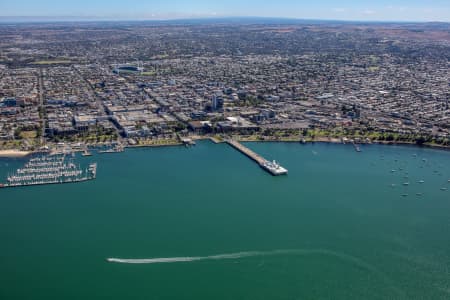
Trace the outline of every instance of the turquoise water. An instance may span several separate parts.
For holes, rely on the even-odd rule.
[[[450,188],[450,152],[422,148],[372,145],[362,147],[363,152],[357,153],[350,145],[267,143],[248,143],[249,147],[269,159],[275,158],[290,171],[288,177],[272,177],[247,158],[228,146],[202,142],[191,148],[181,147],[127,150],[123,153],[80,158],[84,163],[94,159],[99,163],[98,180],[84,183],[0,190],[0,299],[450,299],[450,191],[441,191],[443,187]],[[206,257],[224,254],[232,255],[183,262],[140,264],[107,263],[106,258],[141,259],[188,257]],[[2,159],[0,164],[1,179],[25,161]]]

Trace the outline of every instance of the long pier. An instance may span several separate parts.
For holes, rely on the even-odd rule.
[[[227,143],[242,153],[256,162],[261,165],[262,164],[266,162],[267,160],[253,151],[243,145],[237,141],[231,140],[227,140]]]
[[[251,159],[258,163],[260,167],[261,167],[265,170],[271,174],[275,176],[280,175],[284,175],[288,173],[288,170],[284,168],[277,163],[275,161],[271,162],[267,160],[263,157],[243,145],[237,141],[235,141],[230,139],[226,141],[230,146],[231,146]]]

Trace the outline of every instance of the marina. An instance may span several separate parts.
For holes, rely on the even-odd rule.
[[[41,156],[32,158],[22,167],[16,170],[14,173],[7,176],[6,183],[0,184],[0,188],[40,185],[57,184],[81,182],[95,179],[97,171],[97,163],[91,163],[88,168],[83,169],[75,164],[73,158],[67,158],[66,155],[55,155],[53,156]]]

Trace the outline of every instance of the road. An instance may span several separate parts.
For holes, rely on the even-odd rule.
[[[45,145],[45,115],[44,94],[43,73],[43,68],[39,68],[38,84],[39,96],[39,110],[41,113],[41,130],[40,145],[43,146]]]
[[[81,73],[75,66],[72,66],[72,68],[85,83],[88,87],[92,94],[95,100],[98,110],[99,113],[103,116],[104,116],[108,115],[106,111],[106,107],[104,106],[103,102],[100,98],[91,84]],[[118,140],[120,143],[123,139],[121,135],[121,132],[119,128],[117,128],[116,124],[113,123],[115,129],[117,134]]]

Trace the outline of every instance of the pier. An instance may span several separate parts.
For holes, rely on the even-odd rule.
[[[242,153],[256,162],[261,165],[262,164],[267,161],[267,160],[253,151],[243,145],[237,141],[231,140],[227,140],[227,143]]]
[[[270,162],[272,161],[267,160],[261,156],[250,149],[246,147],[237,141],[235,141],[230,139],[226,141],[228,144],[254,161],[259,164],[259,166],[271,174],[275,176],[282,175],[286,175],[288,172],[288,170],[279,165],[276,161]]]

